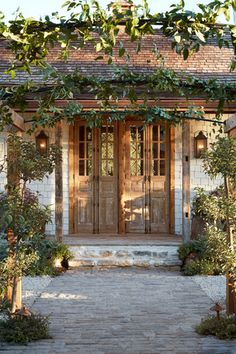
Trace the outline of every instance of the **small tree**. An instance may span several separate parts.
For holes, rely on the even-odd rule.
[[[11,310],[13,314],[16,310],[16,296],[18,279],[36,258],[34,251],[29,254],[29,250],[26,246],[27,241],[37,233],[42,232],[43,225],[50,220],[50,210],[46,207],[40,207],[30,191],[27,187],[27,183],[37,180],[43,180],[44,177],[52,173],[56,164],[61,158],[61,151],[55,146],[51,144],[47,155],[43,156],[38,152],[34,143],[25,141],[21,138],[15,135],[9,135],[8,140],[8,147],[7,170],[8,176],[7,195],[2,195],[1,210],[1,219],[2,231],[8,235],[9,249],[8,256],[2,266],[2,276],[6,286],[7,278],[12,287],[12,293],[10,294]]]
[[[236,186],[236,139],[231,137],[219,137],[215,142],[211,144],[211,150],[206,151],[203,157],[203,166],[206,173],[213,179],[219,175],[223,177],[224,183],[222,188],[223,192],[220,205],[221,214],[225,217],[225,226],[229,247],[233,252],[234,246],[234,242],[233,238],[236,231],[236,194],[235,190]],[[227,313],[236,313],[235,302],[235,296],[232,291],[233,287],[232,269],[229,269],[227,275],[227,284],[226,288],[227,298]]]

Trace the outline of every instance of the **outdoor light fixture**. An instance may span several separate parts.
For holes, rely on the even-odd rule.
[[[208,140],[206,136],[204,135],[202,131],[200,131],[197,136],[194,137],[194,157],[197,158],[201,158],[202,153],[207,149],[207,140]]]
[[[41,155],[46,155],[48,150],[49,137],[47,136],[43,130],[41,130],[41,131],[36,137],[36,147],[37,149]]]

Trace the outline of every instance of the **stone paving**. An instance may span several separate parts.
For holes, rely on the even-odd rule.
[[[231,354],[236,353],[236,341],[221,341],[212,337],[204,337],[197,335],[194,331],[194,326],[205,316],[212,305],[212,301],[191,277],[183,277],[179,273],[159,271],[155,269],[128,269],[80,270],[73,270],[59,277],[54,278],[33,305],[33,310],[46,314],[50,314],[50,328],[53,339],[32,343],[27,346],[10,345],[0,344],[0,353],[15,354],[42,354],[46,353],[91,354],[147,354],[151,353],[200,354]]]

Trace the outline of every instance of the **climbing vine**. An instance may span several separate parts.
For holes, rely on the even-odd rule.
[[[213,38],[219,47],[232,47],[236,54],[236,27],[231,24],[217,24],[217,18],[222,12],[228,21],[231,9],[236,10],[236,0],[215,0],[207,5],[199,4],[199,11],[195,13],[185,9],[184,0],[177,5],[172,5],[169,11],[152,15],[149,10],[147,1],[143,0],[141,5],[133,6],[132,1],[127,1],[128,5],[124,11],[119,2],[110,4],[107,11],[102,8],[97,1],[69,1],[63,3],[68,12],[67,18],[60,16],[57,12],[40,21],[30,18],[26,18],[19,12],[15,19],[6,24],[2,16],[0,23],[0,38],[7,41],[7,45],[12,55],[12,62],[6,72],[13,80],[18,71],[26,71],[29,77],[23,84],[16,86],[12,84],[14,80],[7,85],[1,87],[0,94],[1,103],[0,108],[1,114],[0,129],[12,122],[9,107],[25,110],[29,98],[37,101],[37,108],[32,120],[32,130],[39,125],[46,126],[52,126],[59,120],[65,119],[69,122],[73,121],[79,114],[88,118],[90,125],[99,123],[99,118],[95,117],[95,111],[85,112],[80,102],[76,98],[80,93],[89,92],[99,104],[96,110],[102,112],[110,110],[112,119],[121,119],[129,112],[143,113],[147,124],[151,119],[151,114],[175,123],[186,118],[204,119],[204,112],[202,107],[188,107],[185,113],[179,111],[178,105],[168,110],[160,105],[160,95],[167,92],[187,99],[193,96],[203,97],[204,99],[218,102],[216,120],[220,119],[225,103],[235,100],[236,84],[220,83],[216,80],[204,80],[191,76],[181,75],[165,67],[165,58],[161,56],[158,46],[152,48],[157,60],[157,69],[145,74],[134,72],[129,66],[129,51],[119,36],[121,27],[128,39],[136,44],[135,49],[137,53],[142,49],[142,40],[145,35],[153,34],[157,25],[164,36],[171,39],[172,49],[182,56],[185,60]],[[52,47],[58,47],[61,60],[68,60],[72,50],[79,50],[88,44],[92,44],[97,54],[96,60],[104,60],[112,69],[113,75],[107,79],[96,76],[82,74],[78,68],[69,74],[62,74],[48,63],[48,55]],[[122,69],[115,67],[114,60],[117,56],[126,58],[127,66]],[[43,80],[39,83],[33,79],[32,71],[36,67]],[[127,105],[121,112],[118,108],[118,102],[125,97],[128,101]],[[235,55],[231,64],[231,70],[235,70]],[[63,106],[58,106],[57,100],[64,100]]]

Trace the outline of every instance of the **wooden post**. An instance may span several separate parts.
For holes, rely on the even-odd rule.
[[[57,240],[61,242],[63,241],[63,176],[62,159],[56,164],[55,169],[55,220],[56,230],[55,235]],[[58,147],[62,148],[62,126],[61,122],[56,123],[55,134],[55,143]]]
[[[119,175],[118,184],[118,191],[119,199],[118,197],[119,209],[119,219],[118,228],[119,234],[125,234],[125,157],[126,141],[125,124],[121,122],[119,124],[119,150],[118,154],[119,158],[118,165],[119,172],[118,170]]]
[[[75,233],[75,205],[75,179],[74,152],[74,147],[75,139],[74,135],[75,131],[74,125],[70,125],[69,128],[69,232],[70,234]]]
[[[190,231],[191,233],[190,224],[190,216],[191,218],[190,211],[190,154],[191,148],[190,150],[191,145],[190,140],[190,124],[188,121],[184,121],[182,128],[182,230],[184,242],[188,242],[190,239]]]
[[[17,310],[22,308],[22,278],[20,277],[16,277],[13,279],[9,279],[9,283],[7,291],[7,298],[9,302],[12,306],[12,313],[13,313]],[[13,232],[13,230],[9,229],[7,233],[7,237],[8,243],[10,247],[15,247],[16,241],[17,241],[15,236]],[[8,255],[12,258],[12,262],[14,262],[14,255]]]
[[[170,127],[170,147],[169,151],[170,167],[170,183],[169,181],[170,189],[169,187],[170,192],[169,203],[170,203],[169,214],[170,226],[169,230],[171,234],[175,234],[175,129],[174,127]]]
[[[22,305],[22,278],[20,277],[14,277],[14,279],[9,279],[9,283],[7,291],[7,298],[10,303],[11,303],[12,307],[12,312],[16,312],[14,310],[21,309]],[[8,190],[10,193],[11,189],[13,189],[19,186],[19,180],[17,174],[17,172],[14,167],[14,163],[10,164],[8,164],[7,175]],[[17,242],[16,237],[14,234],[13,230],[9,229],[7,233],[7,240],[10,247],[10,248],[14,246]],[[14,150],[11,155],[8,150],[7,154],[8,156],[8,160],[13,160],[14,162],[17,157],[14,152]],[[22,132],[18,131],[18,129],[12,126],[10,132],[13,133],[17,134],[18,136],[22,136]],[[12,262],[14,262],[14,255],[12,255]]]

